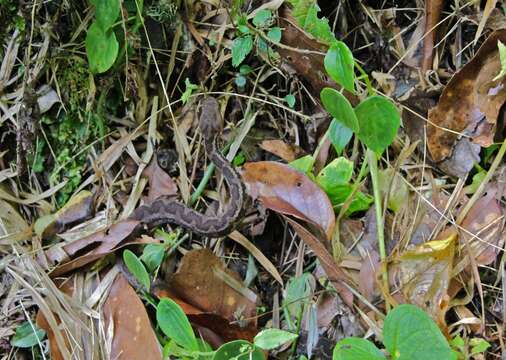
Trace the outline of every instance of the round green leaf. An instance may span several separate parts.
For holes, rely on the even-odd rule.
[[[352,177],[353,173],[353,162],[343,157],[340,157],[335,159],[327,165],[321,170],[316,179],[317,183],[327,192],[332,190],[334,186],[340,185],[344,185],[348,184]]]
[[[115,22],[119,15],[120,9],[120,4],[119,0],[97,0],[92,3],[95,5],[95,14],[96,22],[101,28],[104,32],[110,29]]]
[[[241,64],[241,63],[251,51],[253,47],[253,40],[250,34],[245,36],[237,37],[233,42],[232,47],[232,66],[236,67]]]
[[[156,315],[157,322],[164,334],[176,343],[185,349],[191,351],[199,351],[199,346],[194,333],[186,315],[178,304],[172,300],[167,298],[162,298],[157,306]]]
[[[235,360],[265,360],[265,356],[261,350],[245,340],[236,340],[224,344],[216,351],[212,359],[213,360],[229,360],[233,358]]]
[[[123,253],[123,259],[128,269],[134,276],[145,288],[145,289],[149,291],[150,285],[150,278],[148,273],[145,267],[140,260],[133,252],[129,250],[125,250]]]
[[[337,153],[340,154],[344,149],[350,141],[353,134],[352,130],[347,127],[341,122],[334,118],[331,123],[329,127],[329,137]]]
[[[359,132],[360,125],[357,119],[357,116],[353,110],[353,108],[348,100],[340,93],[336,90],[332,88],[324,88],[321,92],[320,97],[323,105],[328,112],[338,121],[350,129],[354,132]]]
[[[42,341],[46,334],[44,330],[39,328],[34,324],[27,321],[20,326],[16,328],[16,332],[11,341],[11,345],[15,347],[24,348],[28,348],[33,346],[37,344]]]
[[[453,360],[457,357],[450,347],[446,339],[429,315],[416,306],[409,304],[404,304],[398,306],[389,312],[384,322],[383,334],[385,347],[391,355],[392,359],[401,360],[424,360],[428,359],[449,360]]]
[[[98,24],[95,21],[88,30],[85,42],[86,51],[91,72],[96,73],[102,73],[108,70],[114,63],[118,55],[119,45],[114,32],[110,30],[104,32]]]
[[[299,335],[293,333],[278,329],[267,329],[260,332],[255,336],[254,341],[254,345],[265,350],[271,350],[276,348],[286,343],[291,342],[296,339]]]
[[[277,27],[272,27],[267,34],[267,37],[272,41],[276,43],[279,43],[282,37],[281,28]]]
[[[347,90],[355,94],[354,85],[355,78],[354,71],[354,59],[351,51],[343,41],[335,41],[329,49],[324,59],[324,65],[327,72],[334,81],[341,85]]]
[[[342,340],[337,343],[333,351],[333,360],[386,360],[385,356],[374,344],[367,340],[360,338],[350,337]]]
[[[358,138],[368,147],[376,153],[381,154],[393,141],[400,125],[400,115],[396,107],[392,102],[381,96],[372,96],[363,101],[355,108],[355,112],[360,129],[357,134]]]

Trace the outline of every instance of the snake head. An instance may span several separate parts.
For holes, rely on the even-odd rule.
[[[219,135],[223,128],[223,120],[221,114],[219,110],[219,105],[217,100],[213,97],[206,97],[202,102],[201,111],[199,121],[199,127],[201,132],[205,139],[209,140]]]

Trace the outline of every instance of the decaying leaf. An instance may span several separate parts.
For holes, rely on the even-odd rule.
[[[144,305],[134,290],[122,274],[118,274],[110,290],[110,292],[103,308],[104,318],[104,333],[112,335],[110,359],[143,359],[163,359],[160,346],[145,308]]]
[[[394,283],[399,287],[404,298],[400,301],[405,301],[419,306],[424,309],[429,313],[442,329],[446,327],[444,317],[448,303],[448,298],[447,293],[452,274],[457,235],[453,233],[445,239],[429,241],[403,253],[396,259],[391,267],[391,275],[395,277]]]
[[[242,177],[250,196],[255,199],[259,199],[265,207],[286,215],[290,215],[319,226],[326,233],[328,240],[332,236],[335,224],[335,215],[330,201],[325,193],[313,182],[304,174],[295,170],[287,165],[275,162],[263,161],[265,162],[246,163],[242,170]]]
[[[464,177],[476,161],[476,156],[465,156],[459,152],[477,153],[476,145],[457,149],[457,143],[470,141],[485,148],[492,144],[497,124],[497,118],[501,107],[506,99],[506,78],[492,80],[501,70],[498,48],[498,41],[506,42],[506,30],[498,30],[491,34],[480,48],[471,61],[455,74],[444,90],[436,107],[429,111],[429,124],[427,129],[429,153],[436,162],[445,162],[445,167],[451,175]],[[458,163],[460,169],[452,169]],[[463,159],[467,163],[462,163]]]
[[[289,144],[282,140],[265,140],[260,143],[260,147],[264,150],[271,153],[288,162],[291,162],[303,155],[304,151],[300,148],[294,145]]]

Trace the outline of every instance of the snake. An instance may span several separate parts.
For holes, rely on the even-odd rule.
[[[218,148],[217,141],[223,129],[223,118],[220,113],[218,101],[213,97],[205,97],[202,102],[198,126],[203,138],[205,153],[221,173],[227,185],[229,198],[221,213],[216,215],[204,215],[183,203],[166,196],[161,196],[149,203],[136,208],[129,217],[130,220],[137,220],[149,228],[169,224],[178,225],[195,234],[208,237],[219,237],[224,236],[231,232],[240,220],[242,215],[245,190],[240,176],[233,166],[221,153]]]

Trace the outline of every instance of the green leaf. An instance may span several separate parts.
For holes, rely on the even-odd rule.
[[[156,316],[157,322],[164,334],[176,343],[185,349],[191,351],[199,351],[199,345],[186,315],[178,304],[172,300],[167,298],[162,298],[159,303],[156,310]]]
[[[291,94],[289,94],[285,96],[284,99],[287,103],[290,108],[294,108],[296,100],[295,96]]]
[[[235,39],[232,45],[232,64],[235,68],[242,63],[246,57],[251,51],[253,47],[253,40],[251,35],[247,35],[245,36],[239,37]]]
[[[320,9],[315,0],[292,0],[291,2],[294,7],[292,11],[292,16],[294,16],[301,27],[320,41],[328,45],[333,44],[336,40],[332,31],[326,18],[318,18],[318,13]]]
[[[360,338],[353,337],[349,337],[342,340],[337,343],[333,351],[333,355],[332,360],[386,360],[385,355],[371,342],[367,340]]]
[[[355,93],[354,84],[355,80],[354,69],[354,59],[351,51],[343,41],[336,41],[329,49],[324,59],[324,65],[327,72],[333,80],[344,87],[344,88],[352,93]]]
[[[150,288],[150,280],[149,275],[146,269],[140,260],[133,252],[129,250],[125,250],[123,253],[123,259],[128,269],[133,275],[148,292]]]
[[[140,258],[144,263],[149,271],[152,272],[161,265],[162,262],[165,255],[165,246],[161,244],[147,244],[144,248],[142,254]]]
[[[432,319],[422,310],[416,306],[408,304],[404,304],[398,306],[389,312],[384,322],[383,334],[385,347],[391,355],[392,359],[403,360],[424,360],[428,359],[449,360],[456,359],[456,355],[451,349],[446,339]]]
[[[240,74],[237,76],[236,76],[234,81],[237,86],[241,88],[242,88],[246,85],[247,81],[246,77]]]
[[[239,69],[240,74],[245,75],[246,75],[252,72],[253,70],[250,65],[244,64],[240,66]]]
[[[338,121],[356,133],[359,132],[360,126],[356,115],[349,101],[340,93],[336,90],[328,87],[321,90],[320,96],[322,103],[326,110]]]
[[[271,23],[272,19],[272,15],[273,15],[271,11],[267,9],[262,9],[256,13],[252,21],[253,23],[257,28],[262,27],[266,27]]]
[[[315,286],[315,280],[312,274],[308,273],[304,273],[299,276],[291,278],[288,283],[286,287],[286,294],[283,303],[284,306],[292,317],[298,317],[313,290]]]
[[[481,338],[471,338],[469,344],[471,347],[471,353],[472,355],[485,352],[491,345],[485,340]]]
[[[183,104],[186,104],[191,96],[193,94],[194,90],[198,89],[198,85],[192,84],[189,79],[190,78],[185,78],[185,90],[181,96],[181,100]]]
[[[317,183],[326,191],[332,191],[333,187],[340,185],[344,185],[348,184],[352,177],[353,173],[353,162],[343,157],[340,157],[335,159],[322,169],[316,178]]]
[[[278,329],[267,329],[260,332],[255,336],[254,341],[254,345],[265,350],[271,350],[276,348],[286,343],[294,341],[299,335],[293,333]]]
[[[331,123],[329,127],[329,137],[337,153],[340,154],[344,149],[350,141],[353,134],[352,130],[347,127],[341,122],[334,118]]]
[[[279,43],[282,37],[281,28],[277,27],[272,27],[267,34],[267,36],[269,39],[275,43]]]
[[[506,47],[499,39],[497,44],[498,46],[500,60],[501,68],[499,74],[492,80],[496,81],[500,79],[506,75]]]
[[[368,147],[376,153],[381,154],[393,141],[400,125],[400,116],[398,110],[392,102],[381,96],[371,96],[362,102],[354,109],[357,117],[360,129],[356,136]]]
[[[314,163],[314,158],[310,155],[306,155],[293,161],[288,164],[291,167],[297,170],[306,174],[311,173]]]
[[[94,73],[102,73],[108,70],[114,63],[118,55],[119,45],[114,32],[110,30],[104,32],[96,22],[94,22],[87,31],[85,42],[86,51],[88,59],[90,71]]]
[[[104,32],[110,29],[114,24],[119,15],[120,9],[120,4],[119,0],[94,0],[93,3],[95,7],[95,14],[96,22]]]
[[[216,351],[212,359],[213,360],[265,360],[265,357],[261,349],[257,348],[246,340],[236,340],[224,344]]]
[[[32,347],[37,344],[44,339],[46,334],[44,330],[37,327],[36,324],[26,321],[22,324],[16,328],[16,332],[10,342],[13,347],[26,348]]]
[[[373,198],[371,196],[360,191],[357,191],[352,199],[350,204],[348,208],[345,212],[346,216],[350,216],[356,212],[364,211],[368,210],[370,206],[373,202]],[[346,201],[353,191],[353,187],[350,183],[346,185],[339,185],[332,188],[331,191],[327,192],[326,193],[330,200],[333,206],[339,209]]]

